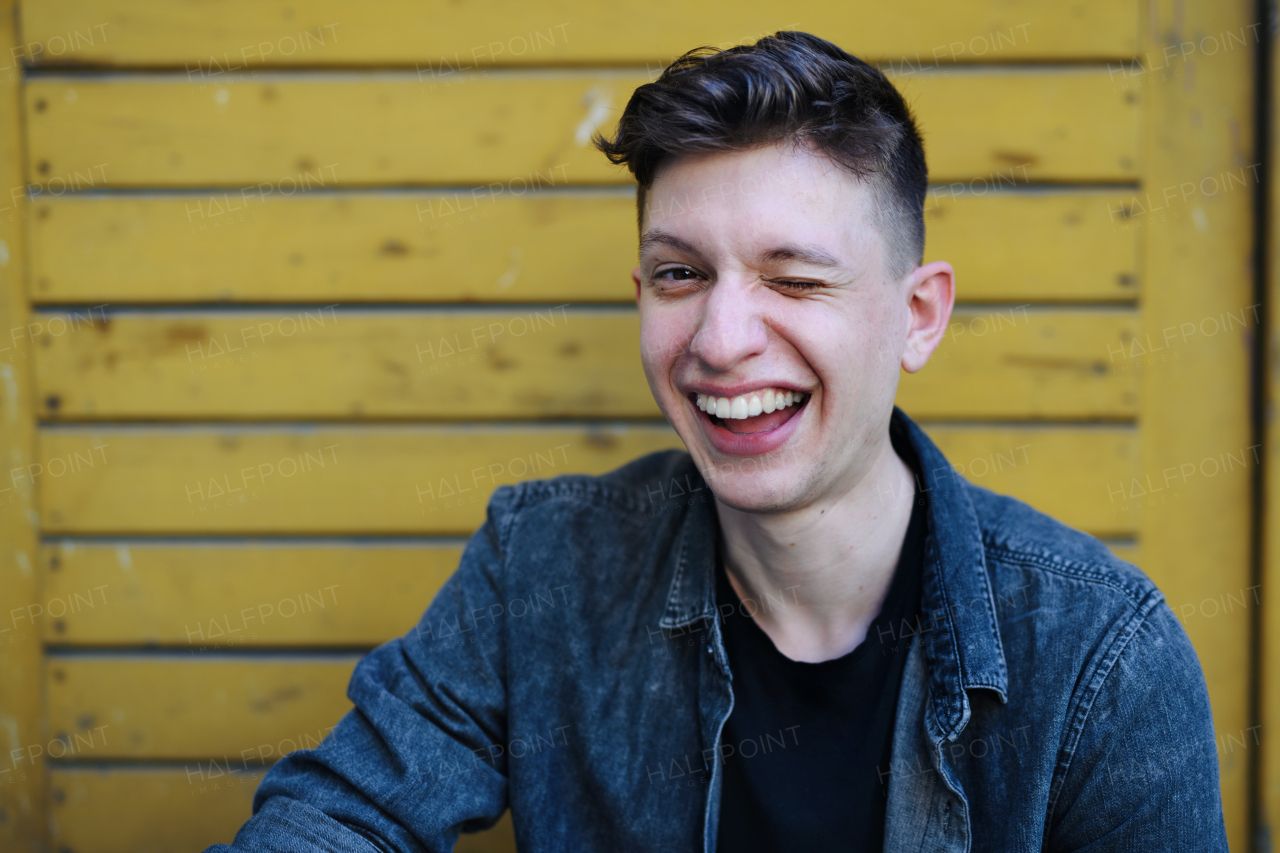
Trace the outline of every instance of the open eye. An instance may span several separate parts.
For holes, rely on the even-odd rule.
[[[681,281],[688,281],[700,279],[701,277],[697,272],[687,267],[672,267],[657,272],[653,275],[655,280]]]
[[[673,266],[658,270],[651,277],[650,283],[658,288],[658,292],[668,292],[673,294],[685,292],[694,292],[702,290],[707,285],[707,277],[695,270],[686,266]]]

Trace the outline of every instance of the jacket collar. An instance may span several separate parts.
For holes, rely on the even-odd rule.
[[[996,614],[996,606],[985,561],[982,530],[969,494],[969,485],[922,430],[896,407],[892,418],[904,428],[918,457],[923,484],[916,487],[929,497],[928,531],[923,578],[921,632],[929,668],[932,703],[937,728],[934,734],[950,741],[966,727],[971,711],[967,690],[981,688],[993,690],[1007,703],[1007,669]]]
[[[1007,668],[997,622],[994,598],[986,568],[981,527],[968,493],[969,487],[921,428],[895,407],[890,428],[904,430],[920,462],[918,490],[929,497],[922,597],[921,636],[928,663],[935,736],[951,740],[964,729],[972,713],[966,690],[981,688],[993,690],[1007,703]],[[713,501],[693,501],[684,516],[672,549],[667,554],[663,575],[672,579],[661,627],[673,629],[716,616],[714,574],[718,532],[718,524]],[[692,471],[693,461],[686,456],[686,463]]]

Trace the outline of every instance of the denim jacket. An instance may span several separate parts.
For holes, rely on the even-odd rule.
[[[712,496],[686,452],[651,454],[603,477],[569,476],[499,488],[490,499],[486,520],[414,631],[367,654],[354,671],[347,693],[355,706],[318,748],[291,753],[268,772],[255,795],[253,816],[225,851],[449,851],[460,833],[489,827],[509,808],[521,851],[715,851],[723,763],[804,741],[804,731],[767,733],[730,745],[720,740],[734,697],[714,596],[716,517]],[[886,851],[1226,851],[1215,740],[1204,677],[1187,636],[1153,583],[1098,542],[1028,507],[963,481],[921,429],[897,411],[918,454],[929,508],[921,619],[877,641],[910,643],[887,778]]]

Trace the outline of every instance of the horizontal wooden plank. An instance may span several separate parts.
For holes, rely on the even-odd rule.
[[[182,850],[200,850],[211,844],[232,842],[237,830],[252,813],[252,796],[264,772],[260,770],[243,770],[204,780],[194,765],[190,776],[185,768],[129,768],[55,767],[50,770],[51,805],[49,822],[55,849],[87,853],[175,853]]]
[[[631,302],[635,298],[629,275],[637,257],[634,196],[631,192],[590,193],[539,191],[517,196],[442,192],[309,194],[262,197],[229,193],[145,197],[108,195],[37,197],[32,203],[32,298],[43,303],[309,302]],[[973,187],[934,186],[927,199],[927,260],[944,259],[954,263],[961,301],[1122,301],[1135,299],[1139,291],[1136,265],[1138,230],[1118,232],[1110,219],[1128,198],[1118,193],[987,193],[980,184]]]
[[[1128,197],[1115,193],[987,193],[980,184],[965,190],[944,185],[932,188],[926,200],[926,261],[948,260],[955,266],[958,298],[961,302],[1089,301],[1094,302],[1117,302],[1137,299],[1140,289],[1138,269],[1139,233],[1120,231],[1112,219]]]
[[[260,770],[240,770],[225,775],[202,778],[199,768],[152,766],[98,768],[90,767],[55,767],[50,772],[52,796],[52,834],[57,849],[86,853],[174,853],[197,850],[216,843],[230,843],[238,829],[251,816],[252,796],[264,773]],[[517,849],[509,811],[489,832],[461,835],[454,849],[455,853],[513,853]]]
[[[1136,468],[1138,443],[1135,430],[1123,427],[997,427],[942,424],[924,424],[929,435],[960,474],[974,484],[1021,499],[1062,522],[1095,535],[1117,537],[1130,536],[1138,523],[1131,513],[1111,499],[1108,485],[1114,490],[1122,478],[1131,478]]]
[[[626,190],[601,193],[531,192],[521,196],[431,192],[314,194],[264,198],[223,193],[176,197],[97,196],[34,201],[32,277],[35,300],[45,302],[98,303],[220,301],[249,302],[528,302],[635,301],[630,272],[636,261],[637,243],[634,194]]]
[[[279,418],[424,417],[433,419],[587,416],[657,417],[658,413],[638,359],[638,322],[634,310],[604,309],[569,312],[565,307],[511,311],[353,312],[330,307],[291,311],[216,313],[121,313],[85,321],[69,315],[60,323],[48,314],[50,334],[39,336],[38,363],[44,411],[57,418],[138,418],[146,411],[164,418]]]
[[[44,587],[36,616],[45,642],[67,647],[154,645],[215,648],[372,646],[408,632],[461,559],[461,546],[348,544],[340,542],[307,545],[205,542],[181,545],[132,539],[109,544],[65,540],[46,545],[41,551]],[[1129,539],[1106,543],[1119,558],[1141,565],[1138,545]],[[1030,446],[1025,456],[1015,447],[1003,455],[1030,464]]]
[[[76,754],[95,760],[128,758],[191,760],[228,756],[235,765],[271,760],[296,749],[316,746],[351,706],[344,693],[357,657],[240,659],[210,658],[209,653],[196,650],[185,656],[65,657],[53,654],[46,659],[49,730],[53,738],[84,745]]]
[[[782,29],[801,29],[816,33],[867,59],[910,57],[917,63],[1021,60],[1031,58],[1119,58],[1137,53],[1140,14],[1136,0],[1092,0],[1068,5],[1047,0],[1011,0],[958,4],[937,0],[904,0],[892,6],[860,3],[855,16],[836,4],[806,4],[784,8],[765,0],[703,5],[631,0],[610,5],[608,14],[575,0],[557,0],[531,5],[512,0],[474,4],[398,1],[370,7],[333,0],[312,0],[304,6],[236,0],[217,5],[83,0],[28,2],[22,4],[23,35],[30,44],[23,59],[38,64],[82,63],[192,67],[205,74],[292,64],[410,64],[447,58],[454,67],[483,69],[500,64],[603,63],[664,61],[700,44],[731,46]]]
[[[231,419],[653,417],[659,413],[643,375],[637,348],[639,324],[635,310],[549,308],[523,311],[350,311],[330,307],[289,311],[40,313],[36,317],[38,395],[42,416],[50,420]],[[925,371],[903,378],[898,402],[915,416],[930,418],[1126,418],[1137,410],[1137,373],[1111,369],[1108,353],[1119,352],[1135,333],[1136,312],[1033,310],[1023,308],[961,310],[954,315],[946,341]]]
[[[541,427],[416,427],[331,427],[144,429],[114,428],[45,429],[40,436],[43,465],[59,477],[35,472],[46,533],[248,533],[393,534],[438,533],[470,534],[482,521],[487,498],[497,485],[570,473],[604,473],[646,453],[683,446],[673,431],[661,426]]]
[[[223,534],[318,533],[322,534],[469,533],[482,522],[485,504],[495,485],[570,472],[602,473],[652,450],[682,446],[672,430],[660,427],[614,427],[589,430],[565,427],[479,427],[185,428],[46,428],[39,433],[42,464],[61,475],[36,473],[43,528],[47,534],[216,533]],[[1001,427],[929,424],[928,431],[962,474],[977,483],[1018,497],[1076,527],[1099,535],[1130,536],[1136,523],[1132,513],[1118,511],[1107,487],[1133,477],[1136,456],[1133,430],[1122,427],[1017,426]]]
[[[529,186],[628,183],[631,177],[588,145],[592,130],[609,132],[632,91],[647,78],[628,72],[493,72],[461,86],[434,87],[411,74],[258,73],[251,81],[230,85],[190,83],[184,75],[34,78],[26,86],[31,177],[50,193],[106,187],[234,187],[240,192],[290,193],[336,186],[491,185],[515,193]],[[928,139],[931,173],[936,181],[1134,181],[1138,174],[1138,97],[1115,86],[1106,71],[1089,68],[1036,72],[897,74]]]
[[[1000,308],[960,308],[953,313],[947,334],[928,365],[917,374],[903,375],[896,401],[908,414],[922,418],[1130,418],[1137,412],[1138,382],[1133,372],[1114,369],[1113,356],[1136,336],[1138,313],[1131,311],[1099,310],[1036,310],[1023,306]]]
[[[461,545],[315,543],[309,544],[171,544],[135,540],[109,544],[66,541],[45,544],[41,553],[43,586],[40,625],[44,641],[68,646],[158,644],[182,647],[325,646],[373,646],[409,631],[461,559]]]
[[[457,567],[462,548],[447,546],[380,546],[331,544],[310,546],[235,544],[172,545],[135,540],[106,545],[69,540],[43,548],[44,586],[38,615],[43,641],[69,647],[156,645],[216,648],[372,646],[406,633],[417,621],[440,586]],[[1129,540],[1107,544],[1122,559],[1140,565],[1139,547]]]

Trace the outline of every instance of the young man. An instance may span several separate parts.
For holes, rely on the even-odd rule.
[[[945,332],[955,293],[949,264],[921,264],[926,170],[920,137],[901,97],[879,72],[817,37],[782,32],[748,47],[690,53],[634,94],[605,153],[634,172],[639,186],[640,264],[633,274],[641,318],[641,357],[655,399],[690,451],[653,454],[603,477],[571,476],[498,489],[485,522],[415,631],[374,651],[357,666],[348,692],[356,707],[318,749],[293,753],[267,774],[236,850],[450,850],[459,833],[491,825],[509,807],[521,851],[903,850],[1200,851],[1226,849],[1209,704],[1195,652],[1156,587],[1095,540],[959,478],[929,438],[893,406],[900,370],[921,370]]]

